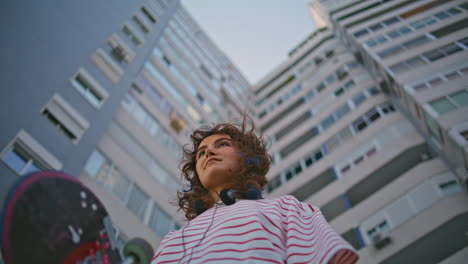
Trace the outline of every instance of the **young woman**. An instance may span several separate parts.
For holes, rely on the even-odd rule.
[[[191,185],[190,190],[179,193],[178,205],[185,215],[189,222],[179,230],[169,233],[162,241],[151,263],[285,263],[355,263],[358,258],[352,247],[329,226],[318,208],[298,201],[295,197],[287,195],[277,198],[262,199],[261,191],[267,182],[266,176],[272,158],[268,155],[264,138],[254,135],[254,125],[247,129],[246,117],[241,125],[221,124],[197,130],[191,136],[193,146],[184,148],[184,157],[181,163],[183,176]]]

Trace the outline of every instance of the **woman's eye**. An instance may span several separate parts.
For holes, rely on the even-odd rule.
[[[226,141],[227,142],[223,142],[219,145],[224,146],[230,146],[230,143]]]
[[[199,158],[206,152],[203,150],[198,153],[198,158]]]

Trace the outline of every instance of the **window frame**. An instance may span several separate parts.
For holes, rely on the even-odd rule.
[[[51,123],[55,126],[59,128],[62,132],[66,133],[68,138],[70,139],[73,144],[77,144],[80,140],[90,125],[88,121],[62,97],[58,94],[54,94],[44,107],[41,109],[40,113]],[[51,115],[58,123],[56,124],[50,119]],[[69,131],[74,138],[71,137],[65,130],[65,129]]]
[[[63,166],[62,162],[58,159],[28,133],[25,130],[21,129],[17,134],[5,147],[0,153],[0,160],[19,175],[23,175],[23,173],[28,171],[28,169],[34,161],[38,165],[40,169],[47,170],[61,170]],[[20,150],[27,160],[23,168],[19,171],[17,171],[8,164],[4,159],[5,156],[12,151],[16,147]]]
[[[91,105],[97,109],[100,109],[109,96],[109,93],[83,68],[80,68],[69,80],[72,85]],[[98,103],[96,103],[88,97],[87,93],[91,92],[96,94],[102,98]],[[80,75],[84,80],[88,87],[84,87],[76,80]]]
[[[122,34],[124,34],[131,43],[137,47],[139,47],[143,45],[144,43],[144,36],[143,38],[131,24],[127,22],[122,25],[121,30]]]

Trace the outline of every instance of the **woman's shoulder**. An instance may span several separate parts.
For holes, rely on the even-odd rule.
[[[292,195],[282,195],[282,196],[271,198],[266,198],[265,200],[269,203],[276,204],[287,210],[300,211],[308,214],[313,213],[319,211],[319,208],[307,203],[299,201],[297,198]]]
[[[281,203],[289,205],[292,204],[297,204],[301,202],[295,197],[291,195],[283,195],[278,197],[264,198],[265,202],[274,203]]]

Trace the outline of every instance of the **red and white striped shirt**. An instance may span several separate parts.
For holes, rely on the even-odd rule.
[[[358,257],[353,248],[340,236],[336,233],[326,221],[318,208],[298,201],[295,197],[287,195],[277,198],[254,200],[239,200],[235,204],[228,206],[219,203],[194,219],[182,228],[168,234],[161,243],[151,264],[162,263],[234,263],[238,262],[245,263],[337,263],[341,264],[355,263]]]

